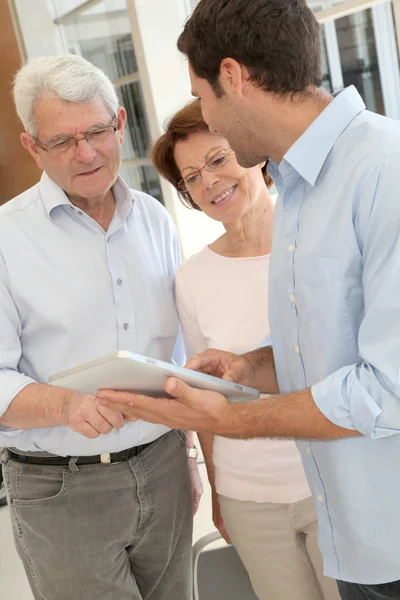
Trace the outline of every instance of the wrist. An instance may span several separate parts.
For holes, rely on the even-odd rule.
[[[70,422],[71,413],[73,412],[73,406],[79,404],[82,394],[78,392],[70,392],[65,389],[65,393],[61,397],[61,406],[60,408],[62,425],[69,426]]]
[[[60,401],[60,409],[61,425],[68,426],[69,424],[70,406],[73,395],[69,394],[65,394],[61,396]]]

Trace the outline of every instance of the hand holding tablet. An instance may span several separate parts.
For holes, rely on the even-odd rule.
[[[164,387],[168,377],[174,377],[195,388],[218,392],[224,396],[231,402],[242,402],[259,399],[259,394],[258,390],[185,368],[151,358],[139,355],[126,351],[119,351],[95,360],[65,371],[52,375],[48,381],[51,385],[93,395],[100,389],[127,391],[154,397],[166,397]]]

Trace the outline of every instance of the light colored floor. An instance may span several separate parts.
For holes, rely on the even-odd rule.
[[[33,600],[33,598],[21,563],[14,547],[11,527],[9,515],[7,507],[0,507],[0,599],[5,600]],[[194,541],[206,534],[214,530],[211,518],[211,505],[210,492],[205,471],[204,463],[199,465],[205,489],[199,510],[195,518],[194,529]]]

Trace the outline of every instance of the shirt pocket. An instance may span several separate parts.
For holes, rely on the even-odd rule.
[[[304,258],[296,268],[296,300],[298,313],[299,331],[299,337],[300,343],[304,342],[310,345],[324,349],[337,349],[355,343],[356,339],[356,333],[350,319],[346,301],[345,289],[342,278],[340,261],[338,257]]]

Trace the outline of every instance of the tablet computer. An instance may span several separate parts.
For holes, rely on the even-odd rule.
[[[260,394],[258,390],[227,381],[210,375],[188,369],[172,364],[126,351],[119,351],[55,374],[48,379],[50,384],[56,386],[88,394],[95,395],[99,389],[107,389],[127,391],[155,397],[167,397],[164,387],[166,380],[172,376],[178,378],[192,387],[219,392],[232,402],[240,402],[258,399]]]

